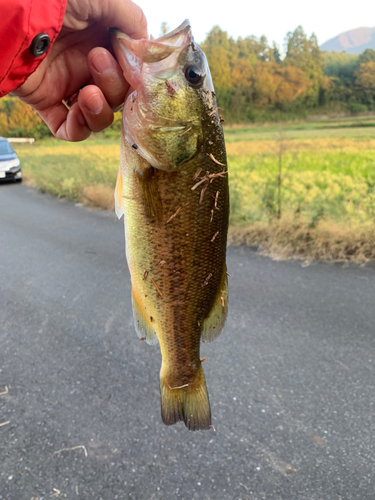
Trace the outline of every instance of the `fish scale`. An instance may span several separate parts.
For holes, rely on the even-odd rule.
[[[125,103],[120,168],[115,196],[117,215],[125,214],[126,253],[132,282],[132,296],[135,325],[138,335],[149,344],[159,342],[162,356],[160,379],[162,420],[169,426],[182,419],[189,430],[208,429],[211,425],[211,414],[206,385],[200,358],[200,343],[214,340],[223,328],[227,312],[227,279],[225,259],[229,209],[228,180],[224,139],[212,85],[205,56],[194,43],[189,23],[186,22],[170,34],[154,41],[151,58],[146,54],[136,70],[129,66],[129,52],[140,54],[150,49],[151,42],[141,50],[137,45],[146,42],[130,40],[126,35],[118,34],[114,46],[116,56],[129,80],[129,70],[134,72],[129,81],[136,90]],[[199,75],[205,82],[199,87],[189,84],[190,75]]]

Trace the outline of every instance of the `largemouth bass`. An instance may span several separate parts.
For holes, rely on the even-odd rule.
[[[163,423],[170,425],[182,420],[189,430],[208,429],[211,425],[211,411],[200,356],[200,342],[212,342],[223,329],[228,307],[227,275],[225,262],[229,207],[227,164],[224,139],[209,68],[204,54],[194,42],[189,22],[185,21],[179,28],[155,40],[133,40],[117,30],[113,30],[113,45],[117,59],[134,91],[126,100],[124,107],[120,170],[115,191],[116,213],[120,217],[124,214],[127,259],[132,281],[132,302],[135,325],[138,336],[149,344],[160,343],[162,361],[160,376],[161,412]]]

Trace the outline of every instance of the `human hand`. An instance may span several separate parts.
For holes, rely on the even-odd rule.
[[[129,86],[117,62],[108,50],[110,43],[109,28],[116,27],[133,38],[147,38],[147,22],[141,9],[130,0],[68,0],[62,29],[47,56],[36,70],[19,89],[11,93],[35,109],[57,138],[70,141],[80,141],[86,139],[93,132],[98,132],[109,126],[113,120],[113,111],[123,104]],[[77,92],[85,85],[68,111],[62,101]]]

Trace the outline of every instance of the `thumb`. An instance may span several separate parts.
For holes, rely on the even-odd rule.
[[[108,29],[115,27],[129,36],[134,39],[148,38],[147,27],[147,21],[141,8],[130,0],[107,0],[107,2],[99,2],[99,9],[97,14],[94,14],[94,19]]]

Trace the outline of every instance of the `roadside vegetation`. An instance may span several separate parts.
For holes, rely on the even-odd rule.
[[[119,166],[120,150],[120,139],[90,139],[82,143],[68,143],[53,139],[39,141],[32,145],[21,144],[15,147],[23,168],[25,181],[44,192],[87,204],[93,207],[110,210],[114,208],[114,189]]]
[[[231,213],[230,240],[232,244],[258,245],[266,252],[278,257],[292,257],[363,262],[375,259],[375,117],[351,118],[292,124],[278,127],[274,125],[260,127],[232,128],[226,131],[228,162],[230,167]]]
[[[230,243],[256,245],[273,256],[284,257],[317,258],[363,262],[375,259],[375,116],[366,116],[308,122],[296,122],[280,125],[230,126],[225,129],[227,145],[231,202],[230,229]],[[50,139],[16,147],[21,159],[26,180],[45,192],[103,209],[113,209],[113,194],[119,162],[120,147],[118,133],[112,137],[90,139],[84,143],[65,143]]]

